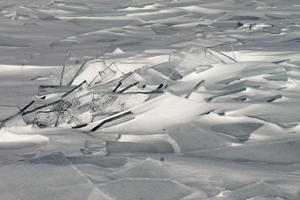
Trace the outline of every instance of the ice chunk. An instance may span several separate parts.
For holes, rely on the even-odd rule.
[[[234,77],[232,78],[226,79],[215,83],[220,84],[226,84],[227,85],[234,81],[239,80],[241,79],[238,77]]]
[[[204,101],[209,102],[214,99],[218,97],[224,96],[232,94],[239,93],[246,90],[246,88],[238,88],[240,89],[236,89],[231,91],[224,92],[215,96],[207,98],[204,99],[206,100]]]
[[[153,153],[174,153],[174,149],[172,145],[169,142],[163,141],[143,142],[145,143],[139,142],[122,142],[112,141],[108,141],[106,142],[107,152],[110,153],[130,152],[134,152]]]
[[[187,94],[185,98],[188,99],[191,94],[195,91],[199,89],[200,87],[204,85],[205,81],[203,80],[201,81]]]
[[[137,83],[134,83],[126,87],[122,90],[117,93],[122,93],[134,86],[137,86],[135,85],[139,84],[139,82],[135,82]]]
[[[112,43],[106,50],[104,54],[101,56],[105,57],[106,55],[115,54],[122,54],[125,52],[123,51],[114,44]]]
[[[151,96],[152,92],[147,92],[141,93],[143,92],[129,93],[108,93],[94,92],[90,92],[72,100],[72,112],[76,124],[87,123],[93,121],[102,119],[118,113],[124,111],[133,107],[141,104],[148,100]],[[163,94],[160,92],[154,92],[157,93]]]
[[[8,118],[14,115],[20,111],[20,108],[18,106],[4,105],[0,105],[0,123],[7,119]]]
[[[226,147],[218,149],[212,150],[208,150],[189,152],[184,153],[188,156],[205,157],[233,160],[240,161],[251,161],[271,163],[284,164],[289,164],[296,163],[300,162],[300,158],[299,156],[300,150],[299,146],[300,142],[299,140],[293,140],[291,141],[285,141],[256,144],[238,146]]]
[[[175,70],[174,72],[174,67],[172,62],[164,62],[166,63],[157,64],[159,65],[152,66],[152,68],[158,71],[167,77],[168,77],[172,80],[178,80],[183,78],[183,76],[178,73]]]
[[[66,110],[62,111],[38,111],[36,115],[36,118],[33,124],[40,128],[51,127],[70,127],[74,126],[74,123],[71,122],[72,117],[70,113]]]
[[[230,135],[236,137],[239,141],[243,142],[247,141],[250,136],[250,134],[258,129],[263,126],[263,124],[257,123],[231,123],[229,124],[225,124],[213,125],[211,128],[213,131],[222,133]]]
[[[97,84],[103,82],[108,79],[112,77],[116,72],[116,70],[112,70],[112,67],[115,65],[106,66],[106,65],[103,60],[99,59],[96,59],[88,61],[87,62],[83,64],[83,65],[79,70],[72,81],[71,84],[74,85],[80,84],[82,81],[86,80],[89,85],[93,84],[93,83]]]
[[[92,132],[86,132],[86,134],[92,137],[100,139],[106,141],[113,141],[118,140],[121,136],[120,134],[116,133],[108,133],[98,132],[94,132],[90,131]]]
[[[77,157],[68,157],[66,158],[74,164],[90,164],[98,166],[107,168],[114,167],[119,167],[123,166],[127,162],[127,158],[126,157],[118,156],[81,156]]]
[[[61,99],[56,110],[59,111],[65,110],[69,108],[71,108],[72,102],[73,99],[83,95],[89,92],[88,89],[88,85],[86,81],[83,81],[83,82],[72,89],[63,95],[62,94]]]
[[[123,178],[125,179],[120,179],[112,182],[99,185],[97,186],[107,194],[112,197],[119,200],[125,200],[142,199],[146,200],[149,199],[172,200],[179,200],[188,195],[192,193],[192,189],[174,180],[170,179],[160,179],[138,178]]]
[[[262,104],[264,105],[253,106],[253,109],[249,110],[244,114],[248,117],[259,119],[264,121],[267,122],[275,124],[280,127],[285,128],[290,128],[294,127],[298,125],[300,121],[300,119],[298,116],[299,111],[297,108],[297,102],[296,104],[290,103],[292,104],[288,104],[277,102],[276,104],[270,103]],[[261,112],[261,109],[267,109],[270,111],[268,112]]]
[[[134,112],[133,114],[131,111],[128,111],[128,112],[118,115],[114,117],[109,118],[103,121],[95,127],[92,129],[91,130],[91,131],[95,131],[100,128],[104,128],[116,125],[133,119],[135,118]]]
[[[276,100],[277,99],[283,98],[281,97],[283,96],[279,94],[271,97],[270,98],[270,99],[266,101],[268,102],[272,102]]]
[[[1,117],[0,120],[0,128],[6,126],[6,127],[15,126],[25,126],[26,124],[23,119],[22,116],[22,115],[25,111],[27,109],[35,103],[34,100],[27,105],[16,113],[10,116],[7,116],[7,118],[1,120]],[[7,106],[2,106],[0,107],[4,112],[4,114],[9,114],[12,112],[7,110],[11,107],[10,106],[6,107]],[[13,111],[17,110],[15,109],[17,108],[12,108]]]
[[[195,71],[195,70],[200,71],[204,71],[210,68],[209,65],[220,63],[232,63],[236,62],[235,60],[226,55],[219,52],[215,51],[212,49],[196,47],[191,45],[184,49],[180,51],[171,54],[169,60],[169,61],[173,66],[173,71],[169,77],[171,77],[174,72],[175,72],[181,75],[181,76],[185,76]]]
[[[166,131],[170,136],[172,138],[177,142],[180,148],[181,152],[183,152],[199,150],[215,148],[228,146],[231,144],[230,142],[202,129],[198,127],[201,127],[196,123],[190,123],[186,124],[179,124],[168,127],[165,128]]]
[[[40,85],[38,89],[38,96],[41,96],[54,93],[65,93],[75,88],[77,86],[75,85]]]
[[[143,83],[145,85],[156,85],[160,84],[166,80],[166,81],[170,79],[159,72],[159,71],[151,67],[147,66],[143,66],[143,67],[138,69],[133,72],[136,73],[140,76],[145,80]]]
[[[64,63],[62,69],[61,76],[59,77],[53,78],[55,79],[51,83],[58,84],[57,82],[59,81],[59,85],[70,85],[75,76],[80,68],[82,64],[78,57],[72,52],[68,51],[67,50]]]
[[[132,177],[139,178],[169,178],[170,176],[170,172],[166,165],[163,162],[151,159],[152,158],[147,158],[147,159],[141,162],[134,166],[108,174],[107,176],[112,179],[116,180],[117,179]]]
[[[288,81],[288,75],[286,74],[282,74],[278,75],[265,77],[263,78],[266,79],[268,81]]]
[[[84,148],[82,148],[80,149],[82,153],[87,154],[92,154],[94,152],[98,152],[102,151],[103,152],[104,147],[105,149],[105,144],[104,144],[100,142],[92,142],[88,140],[86,141],[85,142]]]
[[[278,65],[273,65],[269,64],[271,65],[262,65],[255,67],[251,68],[247,68],[243,69],[240,73],[240,78],[245,78],[253,76],[255,76],[263,74],[284,74],[288,71],[287,70],[285,67]]]
[[[58,101],[51,102],[51,103],[40,106],[33,109],[25,112],[22,114],[23,116],[34,113],[37,111],[57,111],[60,103],[60,100],[56,100]]]
[[[104,83],[109,82],[112,81],[110,80],[115,78],[115,76],[121,76],[117,74],[119,74],[123,75],[124,74],[120,72],[116,64],[114,62],[101,71],[99,71],[97,76],[89,83],[89,85],[102,84],[106,84]],[[103,63],[106,67],[106,65],[103,59]]]

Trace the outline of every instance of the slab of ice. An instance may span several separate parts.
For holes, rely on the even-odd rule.
[[[269,103],[258,105],[252,106],[252,107],[251,111],[250,109],[245,112],[243,112],[243,114],[249,117],[258,119],[262,120],[266,122],[272,123],[282,128],[290,128],[294,127],[298,125],[300,121],[300,118],[298,118],[298,109],[294,106],[299,103],[294,103],[287,104],[285,103],[275,102],[273,103]],[[267,109],[270,111],[268,112],[261,112],[262,107],[263,109]]]
[[[225,92],[222,93],[214,96],[213,97],[205,98],[205,101],[208,102],[209,102],[218,97],[224,96],[228,95],[242,92],[246,90],[246,88],[244,87],[242,88],[241,88]]]
[[[204,85],[205,81],[203,80],[201,81],[187,94],[185,98],[188,99],[191,94],[195,91],[199,89],[200,87]]]
[[[117,69],[113,70],[114,65],[106,66],[106,65],[102,59],[94,59],[84,63],[82,67],[79,69],[71,83],[72,85],[76,85],[81,83],[82,81],[86,80],[89,85],[101,83],[110,78],[115,74]]]
[[[8,118],[12,116],[20,111],[20,108],[18,106],[4,105],[0,105],[0,123],[1,123]]]
[[[58,93],[65,93],[71,90],[77,86],[75,85],[40,85],[38,89],[38,96],[41,96],[49,94]]]
[[[121,170],[106,175],[110,178],[114,180],[119,179],[131,177],[134,178],[169,178],[170,176],[170,172],[167,166],[161,161],[154,160],[150,158],[147,158],[147,159],[131,167]]]
[[[87,199],[95,186],[84,176],[79,171],[75,169],[62,153],[54,153],[47,156],[36,158],[28,162],[20,162],[0,168],[0,179],[2,180],[0,184],[1,198],[4,199],[30,199],[35,200],[44,199],[48,200],[53,199]]]
[[[181,152],[195,151],[196,150],[210,149],[228,146],[232,143],[215,135],[205,130],[201,129],[199,125],[196,123],[189,123],[187,124],[179,124],[168,127],[165,128],[166,131],[170,136],[172,138],[177,142],[180,148]]]
[[[182,76],[185,76],[197,70],[198,72],[200,71],[204,71],[210,68],[206,67],[209,65],[221,63],[235,63],[236,61],[228,56],[219,52],[206,48],[207,49],[194,46],[188,46],[188,47],[180,51],[171,54],[169,60],[169,61],[173,66],[174,71]],[[172,72],[170,76],[168,77],[171,77],[173,72]]]
[[[172,145],[169,142],[165,141],[142,142],[122,142],[112,141],[108,141],[106,142],[107,152],[109,153],[113,153],[130,152],[134,152],[153,153],[174,153],[174,149]]]
[[[286,74],[279,74],[281,75],[277,75],[265,77],[263,78],[266,79],[268,81],[288,81],[288,75]]]
[[[90,164],[98,166],[107,168],[116,167],[120,167],[126,164],[127,160],[127,158],[126,157],[118,156],[82,156],[78,157],[68,157],[66,158],[74,164]]]
[[[99,120],[123,111],[129,109],[133,107],[141,104],[148,100],[152,93],[147,92],[143,93],[142,92],[132,93],[108,93],[94,92],[90,92],[83,95],[72,100],[72,113],[75,119],[74,119],[76,124],[87,123],[92,121],[95,119]]]
[[[174,66],[172,62],[164,62],[166,63],[157,64],[159,65],[152,66],[152,68],[158,71],[167,77],[168,77],[172,80],[178,80],[183,78],[184,77],[175,71],[174,70]]]
[[[100,128],[104,128],[112,126],[134,119],[135,117],[134,113],[133,113],[130,111],[123,113],[119,115],[109,118],[103,121],[92,129],[91,130],[91,131],[95,131]]]
[[[279,99],[283,97],[283,96],[279,94],[274,96],[273,96],[268,99],[267,102],[272,102],[276,100],[277,99]]]
[[[211,128],[213,131],[222,133],[230,135],[236,137],[239,141],[243,142],[247,141],[250,136],[250,134],[258,129],[263,126],[263,124],[257,123],[231,123],[229,124],[223,124],[213,125]]]
[[[70,113],[66,110],[64,111],[38,111],[35,118],[34,125],[35,125],[40,128],[51,127],[70,127],[74,126],[74,124],[71,120],[72,118],[71,113]]]
[[[256,144],[237,146],[228,147],[212,150],[207,150],[190,152],[186,152],[185,155],[188,156],[205,157],[221,159],[240,161],[251,161],[282,164],[286,164],[299,163],[300,161],[300,155],[299,157],[300,150],[299,146],[300,142],[299,140],[293,140],[291,141],[285,141]]]
[[[87,87],[88,86],[85,80],[82,83],[74,87],[69,91],[63,95],[61,96],[61,100],[48,104],[38,107],[33,111],[37,111],[36,117],[34,121],[34,124],[41,128],[48,127],[71,127],[75,125],[75,123],[72,116],[72,99],[73,99],[84,94],[88,92]]]
[[[0,119],[0,128],[4,127],[19,126],[23,126],[27,125],[24,121],[22,115],[25,111],[35,103],[36,102],[32,101],[23,108],[17,112],[13,114],[11,114],[17,110],[16,107],[6,106],[1,106],[0,109],[1,109],[0,111],[3,111],[2,116]],[[9,111],[10,107],[12,109]],[[4,115],[6,116],[3,116]]]
[[[67,51],[65,56],[65,60],[63,65],[61,75],[58,77],[53,77],[52,84],[57,85],[70,85],[75,76],[82,65],[81,61],[79,59],[73,52],[69,51]]]
[[[274,196],[277,197],[284,199],[288,199],[292,200],[294,199],[296,200],[297,198],[290,195],[288,195],[281,191],[276,188],[275,188],[263,181],[259,181],[257,182],[239,189],[232,192],[225,196],[235,199],[255,199],[255,197],[264,197],[262,196],[268,197],[268,196],[273,198]]]
[[[123,200],[142,199],[146,200],[150,199],[171,200],[179,200],[188,195],[192,193],[192,189],[174,180],[170,179],[160,179],[138,178],[126,178],[120,179],[109,183],[98,185],[98,187],[102,190],[108,195],[118,200]]]

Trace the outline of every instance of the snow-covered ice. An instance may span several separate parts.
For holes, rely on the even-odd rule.
[[[186,200],[206,199],[217,200],[300,199],[300,119],[299,114],[300,56],[300,2],[296,0],[101,0],[54,0],[50,1],[32,0],[13,0],[0,3],[0,153],[0,199],[84,199],[88,200],[105,199],[126,199],[151,200],[155,199]]]

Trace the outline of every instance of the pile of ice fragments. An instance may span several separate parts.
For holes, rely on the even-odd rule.
[[[167,90],[169,85],[192,73],[200,73],[213,67],[212,64],[223,63],[235,63],[235,60],[226,55],[211,49],[190,46],[180,51],[175,52],[170,55],[169,61],[152,67],[146,66],[131,72],[125,74],[120,71],[115,63],[107,65],[104,59],[98,58],[86,61],[83,64],[74,53],[67,51],[65,60],[60,77],[53,77],[52,85],[39,85],[38,94],[42,100],[49,95],[65,93],[55,101],[42,105],[35,105],[33,110],[29,108],[34,106],[34,102],[32,102],[25,107],[14,114],[14,107],[4,107],[4,115],[8,118],[1,120],[1,126],[13,126],[25,124],[22,118],[26,118],[28,123],[32,123],[40,128],[47,127],[71,127],[76,128],[84,126],[88,123],[105,119],[101,124],[93,129],[93,131],[101,127],[103,128],[114,124],[123,122],[134,118],[134,113],[129,111],[124,113],[122,112],[164,94]],[[200,80],[198,84],[184,97],[188,99],[192,92],[200,87],[204,84],[205,80]],[[117,115],[119,112],[123,114]]]
[[[204,157],[242,161],[254,161],[272,163],[289,164],[300,161],[299,152],[299,140],[294,140],[265,143],[244,144],[250,137],[252,133],[264,127],[268,132],[277,130],[274,126],[285,129],[298,125],[300,118],[295,116],[291,122],[290,115],[286,116],[284,110],[298,112],[294,105],[297,101],[286,103],[278,100],[292,97],[285,85],[298,83],[290,76],[293,66],[285,60],[272,63],[262,62],[247,62],[239,63],[224,52],[220,52],[212,48],[202,48],[195,46],[189,46],[181,50],[170,54],[168,62],[153,66],[146,66],[128,73],[122,73],[114,63],[107,65],[101,57],[87,61],[83,63],[71,52],[67,52],[61,75],[53,78],[50,85],[41,85],[38,89],[38,97],[48,102],[40,106],[33,101],[23,108],[8,106],[1,106],[1,127],[19,126],[30,124],[37,128],[56,127],[63,127],[79,130],[92,124],[96,124],[88,130],[84,129],[85,134],[104,140],[103,144],[96,144],[86,141],[81,151],[85,155],[77,157],[66,157],[61,152],[42,157],[31,159],[26,165],[26,173],[34,174],[35,168],[40,168],[39,164],[45,166],[52,165],[53,175],[59,172],[73,174],[64,180],[82,184],[72,195],[78,199],[79,195],[89,194],[89,199],[179,199],[251,199],[297,199],[295,197],[279,190],[262,181],[246,185],[218,176],[209,177],[209,186],[202,186],[201,191],[172,179],[168,165],[164,164],[162,156],[161,162],[149,158],[128,168],[113,172],[107,175],[110,180],[102,183],[95,179],[91,178],[92,182],[87,181],[70,166],[74,164],[87,163],[103,167],[112,167],[121,166],[126,163],[126,157],[94,157],[90,155],[102,151],[110,155],[116,153],[132,152],[153,153],[181,153],[185,156],[198,157]],[[177,100],[184,99],[192,104],[200,104],[205,107],[197,116],[195,120],[185,123],[167,123],[158,135],[127,135],[101,133],[101,129],[114,126],[135,119],[135,114],[132,109],[145,103],[164,96],[168,95]],[[57,195],[65,195],[75,190],[67,187]],[[276,115],[269,111],[274,111],[282,110],[282,115]],[[187,90],[186,82],[195,84]],[[269,108],[267,113],[260,112],[264,108]],[[221,119],[228,114],[229,118]],[[18,183],[26,182],[26,178]],[[233,121],[230,117],[237,117]],[[50,185],[55,183],[41,183]],[[272,156],[267,152],[272,151]],[[5,182],[9,182],[4,176]],[[67,179],[72,176],[72,180]],[[235,113],[238,108],[239,112]]]

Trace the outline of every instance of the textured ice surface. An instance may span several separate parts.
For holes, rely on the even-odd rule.
[[[254,197],[273,197],[278,197],[284,199],[296,199],[296,197],[290,196],[285,196],[287,195],[283,193],[277,189],[268,184],[263,181],[258,181],[260,182],[257,182],[239,189],[232,192],[227,195],[225,196],[227,196],[234,199],[248,199],[252,198],[257,199]]]
[[[116,199],[128,200],[137,199],[151,199],[172,200],[179,200],[184,197],[192,193],[192,190],[188,187],[174,180],[170,179],[160,179],[138,178],[125,178],[121,179],[108,183],[97,186],[102,190],[108,195]]]
[[[109,153],[113,153],[128,152],[135,152],[154,153],[174,153],[174,149],[172,145],[166,141],[143,142],[123,142],[111,141],[107,141],[106,145],[108,154]]]
[[[147,158],[147,159],[141,162],[136,165],[126,169],[118,171],[108,174],[108,177],[114,180],[118,179],[131,177],[134,178],[169,178],[170,176],[169,170],[167,166],[161,161],[154,160],[150,158]]]
[[[260,144],[256,144],[227,147],[222,148],[213,150],[208,149],[208,150],[199,151],[191,152],[187,152],[184,154],[188,156],[205,157],[233,160],[238,161],[251,161],[271,163],[289,164],[296,163],[300,162],[300,158],[299,154],[300,150],[299,145],[299,140],[294,141],[289,141],[273,142]]]
[[[87,199],[94,187],[80,172],[71,166],[69,162],[62,153],[56,153],[43,157],[34,159],[29,162],[21,162],[6,166],[0,168],[1,173],[1,198],[6,199],[51,199],[55,198],[76,199]]]
[[[78,157],[67,157],[68,160],[74,164],[90,164],[102,167],[119,167],[123,166],[126,162],[127,161],[126,157],[116,156],[82,156]]]

